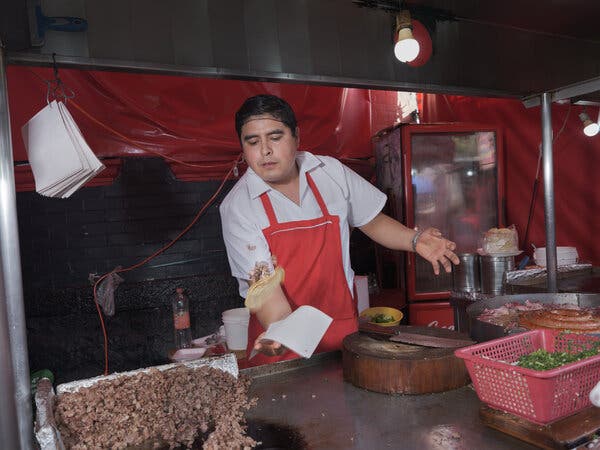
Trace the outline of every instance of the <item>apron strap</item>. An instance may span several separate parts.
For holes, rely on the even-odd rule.
[[[260,198],[271,226],[278,223],[272,204],[268,196],[268,192],[264,192],[264,193],[260,195]]]
[[[321,209],[321,211],[324,216],[328,216],[329,214],[328,210],[322,197],[314,181],[311,176],[308,172],[306,172],[306,176],[308,184],[312,191]]]
[[[306,177],[308,184],[311,189],[324,217],[329,215],[328,210],[324,201],[315,183],[310,174],[306,171]],[[272,204],[268,195],[268,192],[264,192],[260,197],[262,203],[266,214],[269,220],[270,225],[278,224],[279,223],[276,217]]]

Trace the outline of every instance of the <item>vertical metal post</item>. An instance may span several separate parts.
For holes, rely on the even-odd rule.
[[[543,166],[544,192],[545,214],[546,246],[547,290],[552,293],[557,292],[557,264],[556,245],[555,222],[554,193],[553,168],[553,154],[551,114],[551,94],[544,93],[541,100],[542,136]]]
[[[17,424],[17,416],[15,404],[14,376],[12,366],[11,354],[5,298],[2,294],[4,292],[1,285],[1,277],[2,273],[0,269],[0,398],[2,402],[2,410],[0,413],[0,448],[6,449],[19,448],[19,436]]]
[[[16,409],[20,446],[4,446],[3,448],[19,448],[26,450],[33,448],[32,412],[27,344],[20,257],[13,160],[4,50],[0,41],[0,256],[2,272],[2,288],[0,292],[0,299],[5,305],[7,326],[10,343],[14,384],[14,398]],[[3,405],[0,417],[5,413]],[[0,328],[4,324],[0,322]]]

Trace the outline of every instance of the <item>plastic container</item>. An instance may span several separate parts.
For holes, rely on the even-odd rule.
[[[248,334],[248,326],[250,315],[248,308],[237,308],[233,309],[227,310],[222,313],[222,318],[225,329],[226,339],[227,345],[230,350],[245,350],[247,346]]]
[[[381,326],[394,326],[399,324],[403,317],[403,313],[399,310],[395,308],[389,307],[371,307],[364,310],[360,313],[360,317],[368,317],[370,320],[369,323],[374,324]],[[376,322],[370,319],[378,314],[390,315],[393,319],[393,321],[387,322]]]
[[[537,350],[576,352],[589,348],[595,343],[600,341],[599,337],[584,334],[562,333],[552,330],[534,330],[455,350],[455,355],[464,360],[476,391],[481,401],[499,409],[516,415],[539,424],[546,424],[573,414],[590,405],[589,395],[592,389],[600,380],[600,355],[595,356],[546,371],[538,371],[511,365],[521,356]]]
[[[182,288],[177,288],[175,296],[172,303],[173,311],[174,327],[175,345],[177,349],[183,349],[192,347],[192,340],[189,307],[189,301]]]

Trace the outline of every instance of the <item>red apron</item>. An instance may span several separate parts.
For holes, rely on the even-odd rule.
[[[339,221],[339,217],[330,214],[311,176],[306,172],[307,182],[321,209],[322,217],[315,219],[278,223],[267,192],[263,193],[260,197],[270,225],[262,230],[270,248],[271,254],[275,255],[278,263],[285,271],[285,280],[282,286],[293,311],[302,305],[312,305],[332,317],[333,321],[317,348],[316,352],[340,350],[343,337],[358,330],[356,306],[349,289],[343,268]],[[255,339],[265,330],[253,313],[249,321],[247,356],[254,346]],[[266,356],[260,353],[248,362],[252,366],[298,358],[296,353],[289,351],[284,355],[276,357]]]

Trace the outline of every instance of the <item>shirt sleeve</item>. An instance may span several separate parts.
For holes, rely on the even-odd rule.
[[[223,203],[220,208],[223,236],[232,275],[238,279],[240,296],[245,297],[249,286],[248,282],[249,278],[249,274],[254,268],[257,262],[265,261],[270,262],[271,255],[267,242],[257,224],[231,204],[227,204]]]
[[[348,214],[348,223],[353,227],[360,227],[367,224],[377,216],[382,210],[387,200],[387,196],[376,187],[354,171],[342,164],[344,176],[348,190],[349,209]]]

